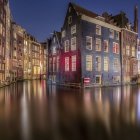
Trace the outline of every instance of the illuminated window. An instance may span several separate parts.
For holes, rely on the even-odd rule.
[[[101,39],[97,39],[96,37],[96,51],[101,51]]]
[[[56,70],[56,57],[53,57],[53,72],[57,71]]]
[[[72,71],[76,71],[76,55],[75,55],[73,56],[72,57]]]
[[[75,34],[76,32],[76,25],[73,25],[71,28],[71,34]]]
[[[109,29],[109,36],[110,38],[114,38],[114,30],[113,29]]]
[[[66,31],[64,29],[62,32],[62,37],[63,39],[66,35]]]
[[[65,57],[65,71],[69,71],[69,57]]]
[[[88,50],[92,50],[92,37],[86,36],[86,47]]]
[[[97,35],[101,35],[101,26],[100,25],[96,25],[96,33]]]
[[[136,54],[135,50],[135,47],[133,45],[132,50],[132,55],[134,58]]]
[[[65,52],[69,52],[69,40],[67,40],[64,42],[65,48]]]
[[[95,78],[95,83],[97,84],[101,84],[101,75],[96,75]]]
[[[130,53],[130,46],[127,45],[126,48],[126,55],[128,55],[129,57]]]
[[[106,40],[104,40],[104,52],[108,52],[108,41]]]
[[[114,58],[113,67],[114,68],[114,72],[118,72],[120,68],[119,65],[119,59],[118,58]]]
[[[109,70],[109,66],[108,57],[104,57],[104,71],[108,71]]]
[[[57,69],[56,67],[58,73],[59,71],[59,56],[57,56]],[[46,61],[43,62],[46,63]]]
[[[71,38],[71,49],[72,51],[76,50],[76,37],[72,37],[74,38]]]
[[[130,64],[129,60],[126,60],[126,72],[129,73],[130,71]]]
[[[100,56],[96,56],[96,71],[101,71],[101,57]]]
[[[92,71],[92,63],[93,65],[92,60],[92,55],[86,55],[86,71]]]
[[[0,34],[2,34],[2,24],[0,22]]]
[[[119,54],[119,44],[114,42],[113,43],[113,53]]]

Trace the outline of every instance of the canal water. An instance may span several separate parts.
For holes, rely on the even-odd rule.
[[[140,86],[136,85],[132,86],[114,87],[100,88],[96,88],[78,89],[62,87],[51,86],[47,86],[45,81],[36,81],[31,81],[19,82],[7,87],[0,89],[0,140],[140,140]]]

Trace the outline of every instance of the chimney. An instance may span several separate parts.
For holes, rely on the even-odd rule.
[[[138,6],[136,4],[134,11],[134,31],[138,33]]]

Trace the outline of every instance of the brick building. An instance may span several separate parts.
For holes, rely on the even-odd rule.
[[[72,3],[69,3],[65,19],[62,27],[61,34],[61,38],[59,42],[55,42],[56,34],[53,35],[50,42],[48,60],[49,58],[49,79],[57,84],[71,85],[82,86],[91,86],[95,85],[102,86],[123,84],[132,82],[137,75],[137,56],[136,52],[137,48],[137,33],[138,29],[137,10],[137,6],[135,9],[135,14],[134,27],[130,26],[129,20],[123,12],[117,15],[113,16],[105,12],[101,16]],[[60,57],[58,62],[59,68],[57,72],[54,69],[57,63],[56,57]],[[58,48],[58,53],[53,53],[56,47]]]

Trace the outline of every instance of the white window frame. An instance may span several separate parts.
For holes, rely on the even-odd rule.
[[[114,72],[119,72],[120,67],[119,64],[119,59],[118,58],[114,58],[113,62],[113,66]]]
[[[74,38],[71,38],[71,51],[75,51],[76,49],[76,37],[72,37]]]
[[[101,35],[101,26],[100,25],[96,25],[96,33],[97,35]]]
[[[65,57],[65,72],[69,71],[69,57]]]
[[[92,71],[93,69],[93,60],[91,59],[93,59],[92,55],[86,55],[86,71]]]
[[[71,60],[72,64],[72,70],[73,72],[76,71],[76,55],[73,55],[72,58],[72,62]]]
[[[92,37],[88,36],[86,36],[86,45],[86,49],[91,50],[92,50]],[[89,45],[87,45],[87,43],[89,43]],[[88,41],[89,41],[90,42],[88,42]]]
[[[73,25],[71,28],[71,34],[75,34],[76,32],[76,25]]]
[[[132,57],[135,57],[136,55],[136,50],[134,46],[132,46],[131,50],[132,48]]]
[[[108,57],[104,57],[104,71],[107,72],[109,71],[109,58]]]
[[[101,51],[101,39],[97,38],[96,39],[96,51]]]
[[[130,56],[130,46],[128,45],[126,45],[126,55],[129,56]]]
[[[64,50],[65,52],[69,52],[69,40],[65,40],[64,45]]]
[[[101,84],[101,75],[95,75],[95,83],[97,84]],[[99,78],[99,82],[96,81],[96,78]]]
[[[95,60],[96,64],[96,69],[95,67],[96,71],[100,72],[101,70],[101,56],[96,56]],[[98,57],[98,62],[97,60]]]
[[[109,29],[109,37],[113,39],[114,37],[114,30],[113,29]]]
[[[104,40],[104,45],[103,43],[104,48],[104,52],[109,52],[109,47],[108,40]],[[107,44],[107,50],[105,50],[105,44]]]

